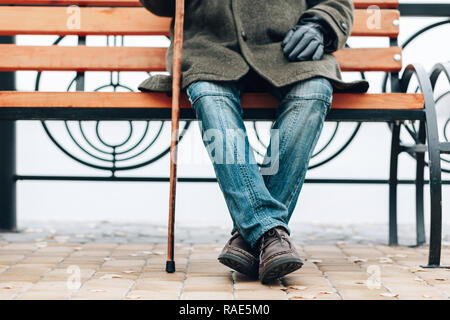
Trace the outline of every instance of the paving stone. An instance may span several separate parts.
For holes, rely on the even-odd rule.
[[[427,248],[411,248],[353,244],[302,245],[297,247],[305,258],[304,267],[280,279],[264,285],[222,265],[216,259],[224,243],[176,244],[176,258],[177,272],[170,274],[165,272],[166,256],[166,243],[148,242],[143,243],[98,241],[87,236],[81,238],[85,243],[73,242],[61,243],[51,242],[53,238],[48,236],[45,247],[36,234],[26,236],[33,242],[13,243],[3,243],[0,247],[0,299],[125,299],[134,300],[157,299],[278,299],[304,300],[309,299],[385,299],[392,300],[425,299],[450,299],[450,271],[445,269],[424,269],[419,266],[427,259]],[[80,288],[69,288],[73,282],[74,270],[79,267]],[[379,271],[379,287],[375,282],[372,270]],[[445,246],[443,252],[450,252]]]
[[[26,290],[32,286],[32,283],[29,281],[0,281],[0,295],[1,299],[9,299],[13,298],[17,294]]]
[[[133,289],[135,290],[139,290],[157,292],[167,292],[165,291],[174,292],[180,292],[183,286],[183,281],[169,281],[149,279],[138,279]]]
[[[174,291],[164,291],[160,292],[156,291],[140,290],[132,290],[132,291],[128,293],[125,299],[134,300],[177,300],[179,297],[179,293],[178,293]]]
[[[284,292],[280,290],[273,290],[267,291],[261,290],[257,291],[249,290],[236,290],[234,294],[234,297],[238,300],[284,300],[288,299],[288,297],[285,292]]]
[[[183,300],[229,300],[233,299],[233,294],[230,292],[218,292],[210,291],[206,290],[208,291],[197,291],[183,292],[181,296],[182,301]]]

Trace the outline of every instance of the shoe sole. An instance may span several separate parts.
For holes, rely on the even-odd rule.
[[[263,284],[274,280],[280,278],[301,268],[303,263],[300,259],[292,258],[286,258],[280,259],[275,261],[266,266],[261,276],[261,281]]]
[[[254,266],[248,263],[248,261],[236,255],[228,253],[223,253],[225,254],[221,254],[218,258],[219,262],[228,267],[251,278],[257,278],[258,276],[257,266]]]

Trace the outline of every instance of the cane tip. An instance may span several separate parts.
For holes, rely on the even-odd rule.
[[[167,261],[166,264],[166,272],[169,273],[174,273],[176,269],[175,266],[175,261]]]

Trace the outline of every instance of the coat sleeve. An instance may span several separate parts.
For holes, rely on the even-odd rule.
[[[334,40],[331,44],[330,51],[335,51],[343,48],[352,30],[354,18],[354,8],[352,0],[307,0],[308,8],[302,15],[300,19],[311,16],[317,16],[326,22],[335,35]]]
[[[139,0],[144,7],[155,15],[167,17],[173,17],[175,13],[175,0]]]

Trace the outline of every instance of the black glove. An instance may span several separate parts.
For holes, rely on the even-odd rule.
[[[325,36],[328,36],[329,32],[317,16],[309,18],[303,19],[287,33],[281,45],[284,55],[291,61],[298,61],[321,60],[323,56],[326,39]]]

